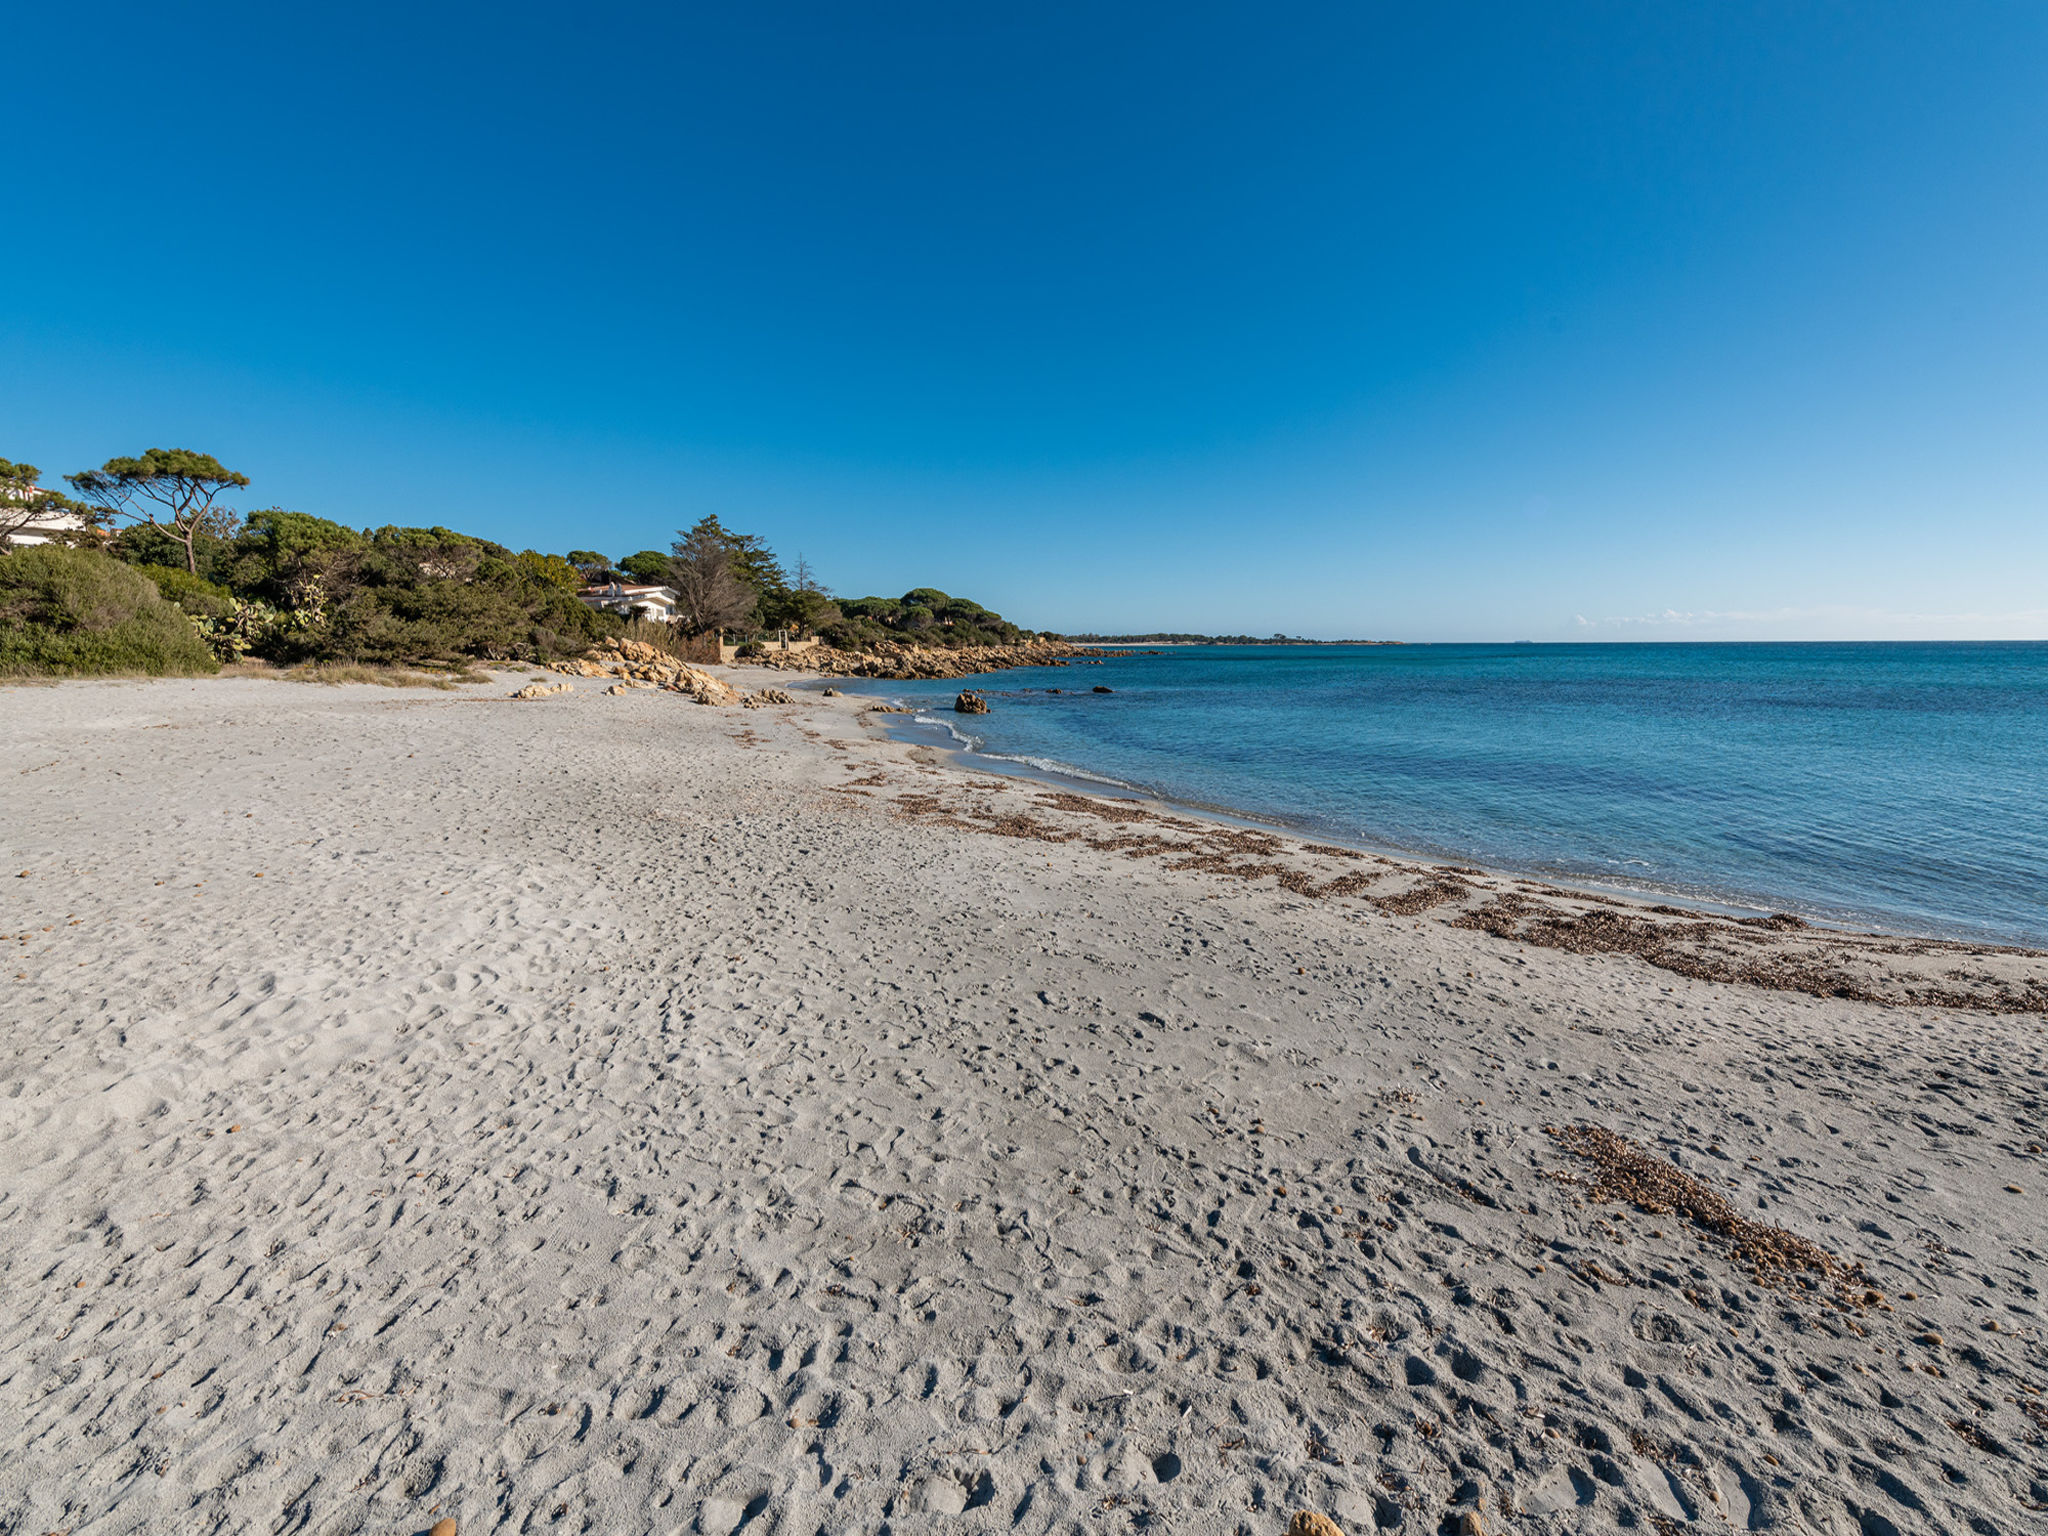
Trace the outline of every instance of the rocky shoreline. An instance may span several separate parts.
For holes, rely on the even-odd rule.
[[[742,660],[741,664],[830,676],[893,680],[944,680],[1015,668],[1099,664],[1104,657],[1130,653],[1078,647],[1064,641],[1042,640],[1017,645],[946,648],[887,642],[864,652],[847,652],[818,648],[802,652],[773,652]]]

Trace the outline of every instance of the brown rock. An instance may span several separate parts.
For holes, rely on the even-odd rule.
[[[443,1517],[430,1528],[429,1536],[457,1536],[457,1521],[452,1517]]]
[[[956,712],[963,714],[985,714],[989,712],[989,706],[985,698],[979,693],[969,690],[963,690],[956,699],[954,707]]]
[[[1332,1519],[1317,1512],[1302,1510],[1294,1514],[1288,1528],[1287,1536],[1344,1536],[1342,1530]]]

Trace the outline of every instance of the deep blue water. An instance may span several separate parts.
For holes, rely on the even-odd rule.
[[[985,678],[989,716],[954,716],[956,684],[862,683],[860,690],[934,708],[919,732],[965,731],[975,749],[1050,770],[1100,776],[1183,804],[1236,811],[1325,837],[1557,878],[1901,931],[2048,945],[2048,643],[1181,647],[1084,666],[1005,672]]]

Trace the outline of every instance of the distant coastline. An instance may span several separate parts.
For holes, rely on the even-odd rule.
[[[1261,637],[1245,635],[1208,635],[1176,633],[1122,635],[1070,634],[1061,637],[1066,643],[1079,646],[1127,645],[1180,646],[1218,645],[1267,646],[1371,646],[1400,645],[1407,643],[1399,640],[1365,639],[1320,640],[1280,635]]]

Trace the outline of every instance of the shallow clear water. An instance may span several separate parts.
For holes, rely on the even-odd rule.
[[[934,707],[920,732],[965,732],[975,749],[1050,770],[1098,775],[1184,804],[1234,810],[1324,836],[1513,870],[1903,931],[2048,945],[2048,643],[1309,647],[1184,647],[1065,668],[1005,672],[982,679],[992,713],[955,717],[949,706],[960,684],[858,683],[858,690]]]

